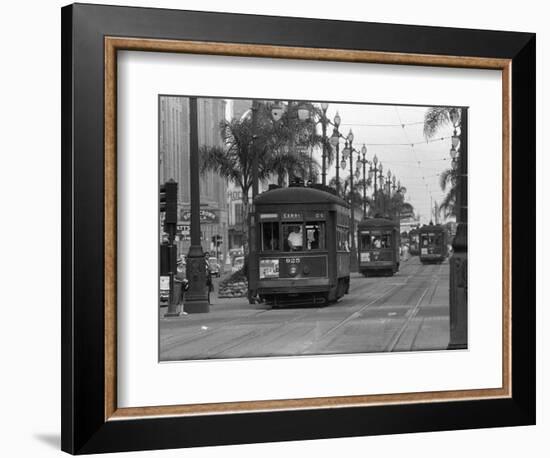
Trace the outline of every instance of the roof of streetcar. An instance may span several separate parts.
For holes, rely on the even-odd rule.
[[[357,223],[357,229],[366,229],[374,227],[398,227],[397,222],[391,219],[387,218],[366,218]]]
[[[447,229],[443,226],[439,224],[430,224],[428,225],[424,225],[419,228],[418,231],[423,233],[428,232],[442,232],[446,230]]]
[[[348,204],[341,198],[334,194],[322,190],[309,187],[296,186],[294,187],[279,188],[266,191],[256,197],[254,201],[255,205],[262,204],[337,204],[348,208]]]

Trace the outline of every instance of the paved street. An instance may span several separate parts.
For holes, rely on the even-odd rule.
[[[350,293],[334,304],[322,308],[310,307],[273,309],[265,304],[249,305],[246,299],[218,299],[213,295],[210,313],[186,315],[176,318],[164,318],[165,306],[160,310],[160,357],[161,361],[196,359],[278,356],[314,354],[332,354],[445,349],[449,338],[449,308],[448,304],[449,266],[447,262],[440,265],[422,265],[417,257],[413,257],[406,262],[402,262],[400,272],[392,277],[365,278],[359,274],[352,274]]]

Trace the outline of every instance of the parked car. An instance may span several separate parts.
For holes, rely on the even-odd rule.
[[[234,273],[240,270],[244,265],[244,258],[243,256],[239,256],[234,258],[232,269],[232,273]]]
[[[230,248],[228,252],[232,265],[236,257],[242,256],[244,255],[244,251],[240,248]]]
[[[216,277],[220,277],[220,274],[221,268],[217,258],[214,257],[210,257],[208,261],[209,265],[209,270],[211,275]]]
[[[160,286],[159,290],[160,294],[160,304],[161,306],[166,305],[168,304],[170,297],[170,277],[167,275],[163,276],[160,276]]]

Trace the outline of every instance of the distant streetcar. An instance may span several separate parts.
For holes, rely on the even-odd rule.
[[[420,261],[423,263],[441,263],[447,257],[447,231],[445,227],[439,224],[435,225],[431,224],[425,225],[419,229],[419,251]]]
[[[399,224],[395,221],[385,218],[367,218],[358,223],[357,235],[358,237],[358,260],[359,270],[365,277],[377,274],[388,275],[392,275],[399,270],[400,258],[400,233]]]
[[[349,207],[345,201],[333,193],[314,187],[296,186],[292,187],[271,189],[257,196],[254,202],[255,210],[253,231],[250,242],[255,244],[256,254],[251,250],[249,274],[249,298],[258,299],[274,306],[288,305],[327,304],[340,298],[349,291],[350,275],[349,225]]]

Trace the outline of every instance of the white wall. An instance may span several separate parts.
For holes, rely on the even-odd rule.
[[[53,0],[28,2],[5,2],[0,16],[2,51],[0,114],[0,200],[2,204],[2,223],[0,227],[1,293],[0,345],[2,356],[0,391],[0,449],[2,456],[55,456],[59,454],[60,404],[60,60],[60,8],[64,2]],[[196,449],[183,451],[148,452],[152,456],[224,457],[337,456],[361,456],[462,457],[482,454],[501,457],[530,456],[547,456],[550,436],[549,403],[542,386],[548,382],[548,341],[541,333],[550,325],[547,313],[542,313],[542,304],[550,299],[549,293],[543,291],[541,284],[550,271],[542,265],[542,260],[550,258],[548,242],[543,246],[542,228],[548,233],[550,209],[543,211],[550,187],[541,178],[548,175],[550,162],[542,157],[543,112],[550,109],[549,97],[542,87],[545,50],[548,54],[550,34],[545,28],[548,17],[542,3],[534,0],[490,2],[467,0],[458,2],[390,0],[385,2],[275,0],[266,2],[250,0],[154,1],[127,0],[134,5],[264,14],[525,31],[537,32],[538,50],[538,227],[538,302],[539,306],[538,325],[538,425],[533,427],[435,433]],[[24,212],[22,202],[29,202],[30,210]],[[109,0],[109,4],[126,4],[116,0]]]

